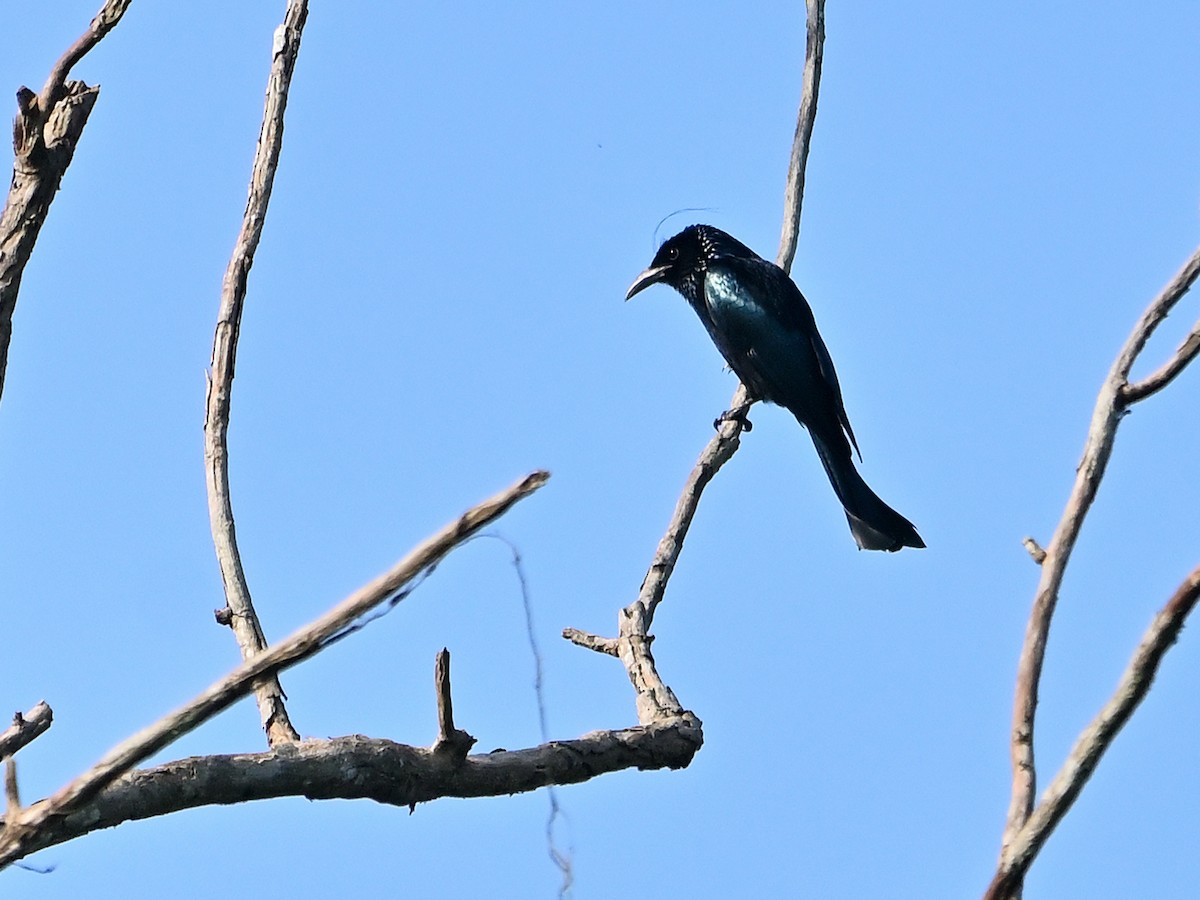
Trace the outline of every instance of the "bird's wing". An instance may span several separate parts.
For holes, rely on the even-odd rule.
[[[787,407],[811,429],[822,431],[844,429],[853,448],[859,450],[845,408],[833,361],[819,333],[810,306],[789,276],[780,267],[760,258],[727,257],[710,263],[704,285],[705,303],[716,331],[712,336],[736,373],[751,387],[774,402]]]

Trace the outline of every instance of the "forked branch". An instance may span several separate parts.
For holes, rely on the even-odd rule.
[[[87,29],[55,65],[39,95],[24,86],[17,93],[18,112],[13,127],[14,163],[12,181],[0,219],[0,396],[3,392],[12,325],[21,279],[62,178],[68,168],[100,89],[77,81],[65,81],[74,65],[116,26],[132,0],[108,0]]]
[[[1040,577],[1019,661],[1011,733],[1012,793],[1002,842],[998,881],[993,884],[995,898],[1013,896],[1020,890],[1020,873],[1025,869],[1016,864],[1016,852],[1031,859],[1027,845],[1023,850],[1017,841],[1035,812],[1036,770],[1034,752],[1034,724],[1046,644],[1064,573],[1086,516],[1093,503],[1110,458],[1119,424],[1129,407],[1164,387],[1197,356],[1198,326],[1168,362],[1146,380],[1130,386],[1129,373],[1151,335],[1200,276],[1200,252],[1198,248],[1142,314],[1117,357],[1099,393],[1074,484],[1061,519],[1041,559]],[[1037,833],[1039,848],[1059,819],[1051,817]],[[1103,753],[1117,729],[1102,733],[1096,759]]]
[[[395,566],[339,603],[323,616],[272,647],[246,661],[182,707],[118,745],[91,768],[50,797],[6,818],[0,837],[0,869],[44,844],[44,829],[54,830],[54,823],[77,812],[131,768],[194,729],[251,691],[256,683],[320,652],[356,621],[382,603],[395,600],[414,579],[429,570],[456,547],[545,484],[550,475],[538,470],[498,495],[484,501],[417,546]],[[200,803],[219,802],[201,798]]]
[[[719,421],[717,432],[705,447],[684,486],[667,529],[659,543],[636,600],[620,611],[617,639],[601,637],[568,627],[562,635],[577,645],[619,657],[634,687],[639,720],[642,724],[675,723],[696,741],[697,749],[702,738],[699,720],[683,707],[657,671],[651,651],[653,617],[673,573],[705,487],[739,447],[745,418],[732,416]],[[785,214],[778,263],[789,271],[795,253],[803,198],[804,175],[817,107],[824,39],[824,0],[807,0],[807,40],[802,95],[785,191]],[[747,405],[748,395],[744,385],[738,385],[729,408],[739,409]]]

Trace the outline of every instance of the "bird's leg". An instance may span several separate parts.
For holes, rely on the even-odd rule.
[[[726,410],[718,417],[714,420],[713,427],[718,430],[724,422],[731,421],[738,422],[743,430],[748,433],[752,430],[753,426],[751,422],[748,418],[748,411],[755,401],[752,399],[734,408]]]

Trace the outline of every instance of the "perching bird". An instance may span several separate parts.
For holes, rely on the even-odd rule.
[[[666,241],[627,292],[626,300],[659,281],[678,290],[698,315],[715,344],[749,392],[751,400],[764,400],[787,408],[809,432],[860,549],[896,551],[904,547],[925,547],[913,524],[881,500],[857,473],[850,449],[859,450],[845,410],[832,359],[818,331],[812,311],[798,288],[782,268],[764,259],[727,233],[708,225],[692,225]],[[721,416],[745,421],[748,405]]]

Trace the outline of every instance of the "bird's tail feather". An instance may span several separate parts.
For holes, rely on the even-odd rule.
[[[814,443],[832,485],[844,508],[854,539],[860,549],[896,551],[903,547],[924,548],[924,543],[912,523],[885,503],[866,483],[859,474],[847,449],[840,455],[813,434]]]

